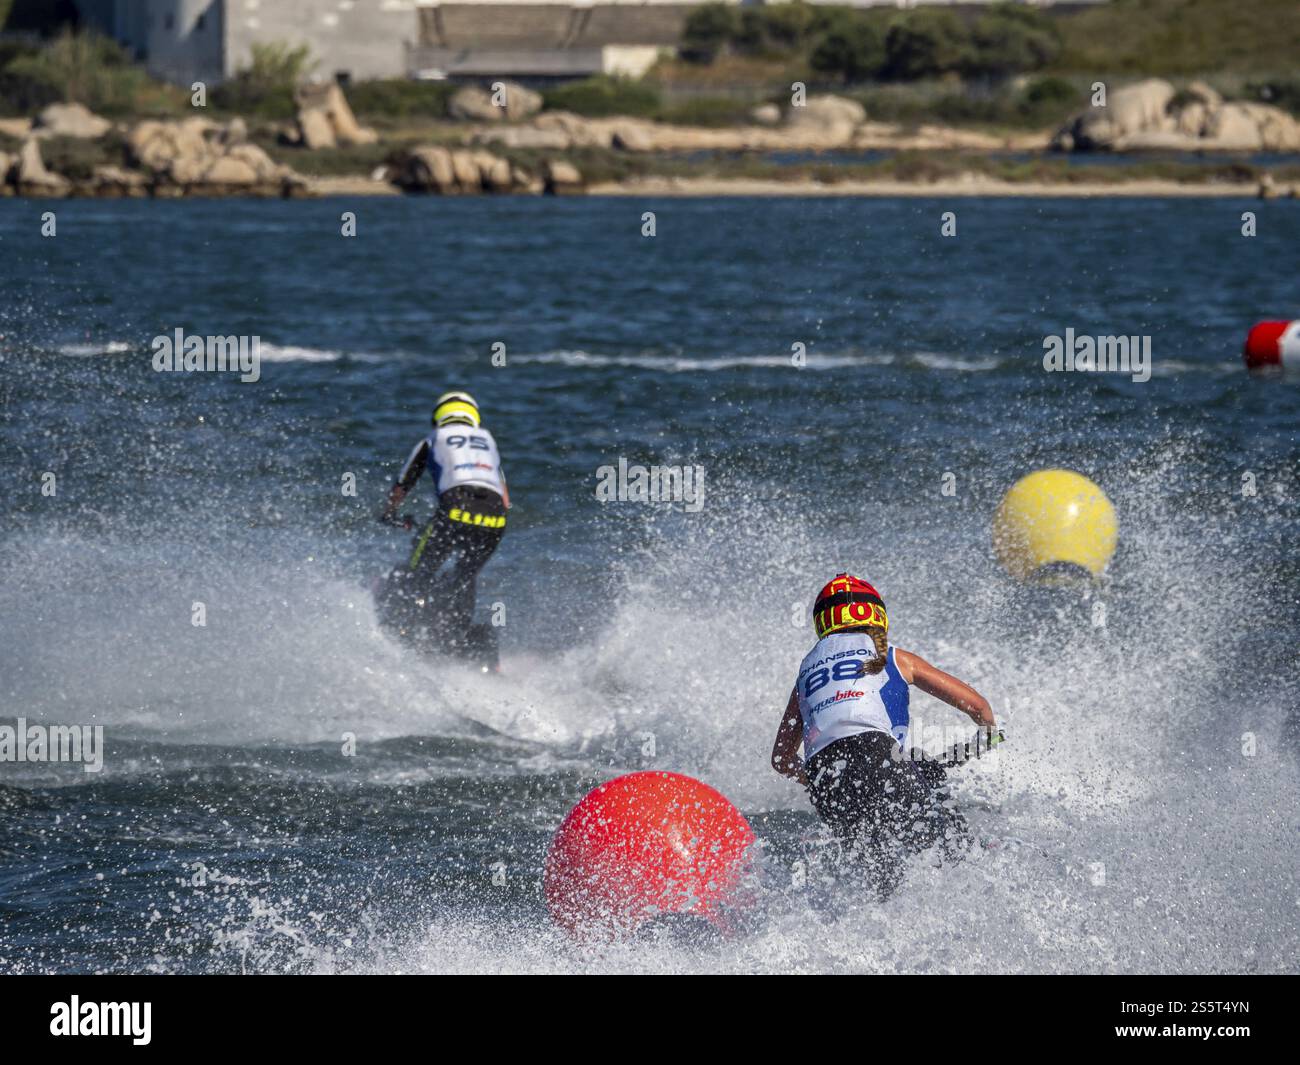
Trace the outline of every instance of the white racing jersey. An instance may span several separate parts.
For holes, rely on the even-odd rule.
[[[504,496],[504,478],[497,446],[491,433],[487,429],[452,423],[436,429],[416,445],[397,478],[397,483],[409,490],[428,464],[439,496],[455,486],[468,485],[488,488]]]
[[[819,640],[800,665],[796,685],[806,760],[836,740],[868,731],[889,732],[905,750],[909,717],[909,687],[896,666],[894,645],[889,645],[885,667],[877,674],[858,675],[860,666],[875,659],[876,649],[869,635],[859,630],[831,634]]]

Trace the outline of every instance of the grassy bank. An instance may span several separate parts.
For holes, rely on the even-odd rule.
[[[710,69],[734,72],[737,60],[745,65],[749,82],[803,73],[843,82],[906,81],[946,75],[1001,78],[1025,73],[1186,77],[1218,75],[1295,77],[1300,40],[1300,11],[1293,0],[1119,0],[1093,6],[1037,8],[1015,2],[979,7],[855,8],[795,2],[754,9],[712,2],[697,9],[687,23],[681,59],[668,64],[661,76],[710,83]]]
[[[1020,5],[996,5],[990,8],[841,8],[796,2],[757,9],[714,4],[699,8],[689,21],[682,57],[659,62],[646,80],[664,95],[680,97],[720,94],[752,100],[788,96],[793,81],[859,98],[874,119],[1009,128],[1055,124],[1081,105],[1093,81],[1122,82],[1145,76],[1207,80],[1230,99],[1266,100],[1300,114],[1300,81],[1295,58],[1300,52],[1300,6],[1293,0],[1121,0],[1093,7],[1036,9]]]
[[[1160,180],[1187,184],[1224,183],[1254,188],[1267,173],[1281,185],[1300,181],[1300,164],[1263,167],[1244,162],[1167,159],[1144,160],[1106,166],[1079,166],[1059,156],[1016,157],[1002,154],[941,151],[903,151],[870,162],[834,161],[824,156],[798,162],[776,162],[760,153],[724,153],[708,156],[668,154],[642,155],[592,147],[567,150],[563,157],[575,165],[588,183],[603,184],[649,178],[711,178],[721,180],[772,180],[796,183],[815,181],[829,184],[866,181],[939,182],[973,174],[1013,183],[1115,185],[1142,180]],[[291,149],[271,148],[272,154],[309,176],[332,177],[368,172],[393,154],[378,146],[359,161],[353,149],[294,154]],[[503,149],[494,145],[492,152],[536,174],[555,152],[524,149]]]
[[[1107,4],[1057,15],[1064,47],[1049,69],[1063,74],[1102,71],[1131,76],[1191,77],[1217,74],[1235,82],[1262,81],[1274,77],[1297,80],[1297,58],[1300,54],[1300,6],[1293,0],[1114,0]]]

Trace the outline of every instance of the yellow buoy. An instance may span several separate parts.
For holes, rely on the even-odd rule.
[[[1113,505],[1100,487],[1083,475],[1060,468],[1032,472],[1015,483],[1003,498],[993,521],[993,543],[999,562],[1015,579],[1028,580],[1078,566],[1095,578],[1100,577],[1112,557],[1117,544],[1118,522]]]

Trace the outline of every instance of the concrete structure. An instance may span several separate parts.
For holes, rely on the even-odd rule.
[[[227,4],[210,0],[75,0],[85,22],[112,37],[129,49],[158,78],[185,84],[198,80],[214,83],[225,75],[224,17]]]
[[[676,48],[688,15],[700,0],[658,0],[654,3],[623,2],[587,4],[557,3],[552,0],[479,0],[475,2],[455,2],[421,5],[418,41],[409,53],[408,68],[418,76],[480,77],[501,74],[532,77],[579,77],[599,72],[640,77],[662,53]]]
[[[442,4],[432,0],[76,0],[84,20],[127,46],[154,76],[186,86],[198,80],[215,85],[249,63],[253,43],[306,44],[317,63],[314,75],[356,80],[410,76],[485,76],[580,77],[599,72],[639,75],[653,63],[661,50],[674,48],[688,13],[700,0],[607,0],[601,3],[556,3],[552,0],[483,0]]]
[[[405,52],[414,42],[417,31],[416,0],[76,0],[85,20],[111,35],[133,51],[153,75],[185,86],[198,79],[214,85],[249,63],[253,43],[283,43],[308,46],[317,64],[316,75],[326,77],[342,72],[357,78],[398,77],[405,75]]]

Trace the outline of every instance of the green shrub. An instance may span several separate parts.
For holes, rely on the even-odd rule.
[[[778,48],[787,52],[806,46],[821,26],[821,17],[815,8],[801,0],[794,0],[794,2],[759,8],[764,20],[764,32],[768,41]]]
[[[662,108],[659,94],[652,87],[624,78],[599,75],[584,80],[550,88],[543,93],[544,107],[549,110],[564,110],[590,117],[598,117],[619,115],[651,117]]]
[[[738,28],[729,43],[732,51],[749,56],[762,56],[778,51],[768,47],[764,16],[761,9],[751,8],[741,8]]]
[[[8,60],[0,72],[0,89],[9,107],[21,113],[35,111],[52,102],[79,102],[94,111],[112,115],[128,113],[133,110],[137,101],[153,85],[147,75],[117,43],[99,35],[68,30],[40,49],[21,51]]]
[[[873,24],[855,15],[846,14],[837,19],[813,49],[809,58],[809,64],[816,72],[840,78],[847,82],[862,81],[879,75],[886,63],[885,43]]]
[[[1011,109],[1007,100],[996,96],[979,96],[962,93],[948,93],[935,100],[930,110],[930,116],[947,125],[1000,125],[1007,124]]]
[[[454,84],[444,81],[427,81],[396,78],[356,82],[349,85],[347,92],[350,105],[356,114],[368,118],[412,119],[442,119],[447,117],[447,102],[456,89]]]
[[[1049,76],[1036,79],[1025,86],[1023,94],[1026,102],[1032,105],[1073,105],[1079,102],[1082,96],[1081,90],[1064,78]]]
[[[876,83],[866,90],[854,94],[854,98],[861,102],[872,120],[909,126],[932,120],[935,101],[938,97],[927,85],[892,83]]]
[[[912,80],[943,75],[961,70],[968,54],[969,38],[961,22],[948,11],[918,10],[896,19],[889,27],[885,40],[886,57],[883,72],[885,77],[897,80]]]
[[[292,47],[287,43],[254,43],[251,48],[251,62],[212,92],[212,104],[219,109],[269,119],[288,119],[296,113],[294,94],[297,86],[315,66],[307,46]]]
[[[42,160],[50,170],[76,181],[89,180],[96,166],[105,165],[126,166],[128,154],[125,139],[118,132],[110,132],[103,137],[95,139],[67,137],[48,137],[41,142]]]
[[[369,174],[381,165],[395,162],[400,153],[390,144],[380,143],[304,151],[298,148],[281,145],[271,138],[263,137],[256,142],[277,162],[291,167],[301,174],[311,177],[339,177]]]
[[[752,105],[747,101],[730,97],[714,97],[693,98],[664,106],[654,117],[658,120],[675,124],[701,126],[729,126],[747,122]]]
[[[991,94],[961,93],[948,93],[934,101],[930,109],[932,115],[943,122],[956,125],[972,124],[989,126],[1038,128],[1059,124],[1085,102],[1084,92],[1063,79],[1046,78],[1030,83],[1023,91],[1013,92],[1005,88]]]
[[[873,120],[912,126],[938,121],[946,124],[1035,129],[1058,125],[1086,102],[1084,91],[1062,78],[1046,77],[1029,82],[1022,91],[1015,91],[1005,84],[993,92],[954,91],[950,84],[937,82],[884,83],[855,94]]]
[[[724,3],[706,3],[692,11],[685,23],[681,40],[681,54],[688,61],[706,63],[712,62],[739,34],[741,27],[740,9],[733,5]]]
[[[36,47],[12,42],[0,42],[0,114],[12,116],[23,116],[35,113],[50,103],[59,102],[62,98],[60,90],[46,78],[33,78],[26,63],[20,64],[16,70],[10,71],[11,64],[20,59],[28,59],[40,51]]]
[[[976,19],[972,28],[970,47],[963,66],[964,72],[971,75],[1004,78],[1012,75],[1041,69],[1054,61],[1061,51],[1060,35],[1053,22],[1039,11],[1009,4],[1000,4]]]
[[[1021,93],[1018,108],[1022,120],[1026,125],[1043,126],[1061,123],[1074,111],[1084,106],[1087,97],[1083,90],[1066,80],[1058,77],[1043,77],[1030,82]]]
[[[688,18],[681,41],[683,58],[693,62],[708,63],[724,52],[760,58],[781,59],[806,53],[834,28],[844,33],[847,23],[867,21],[872,18],[845,7],[812,5],[801,0],[759,7],[738,7],[733,4],[710,3],[697,8]]]

